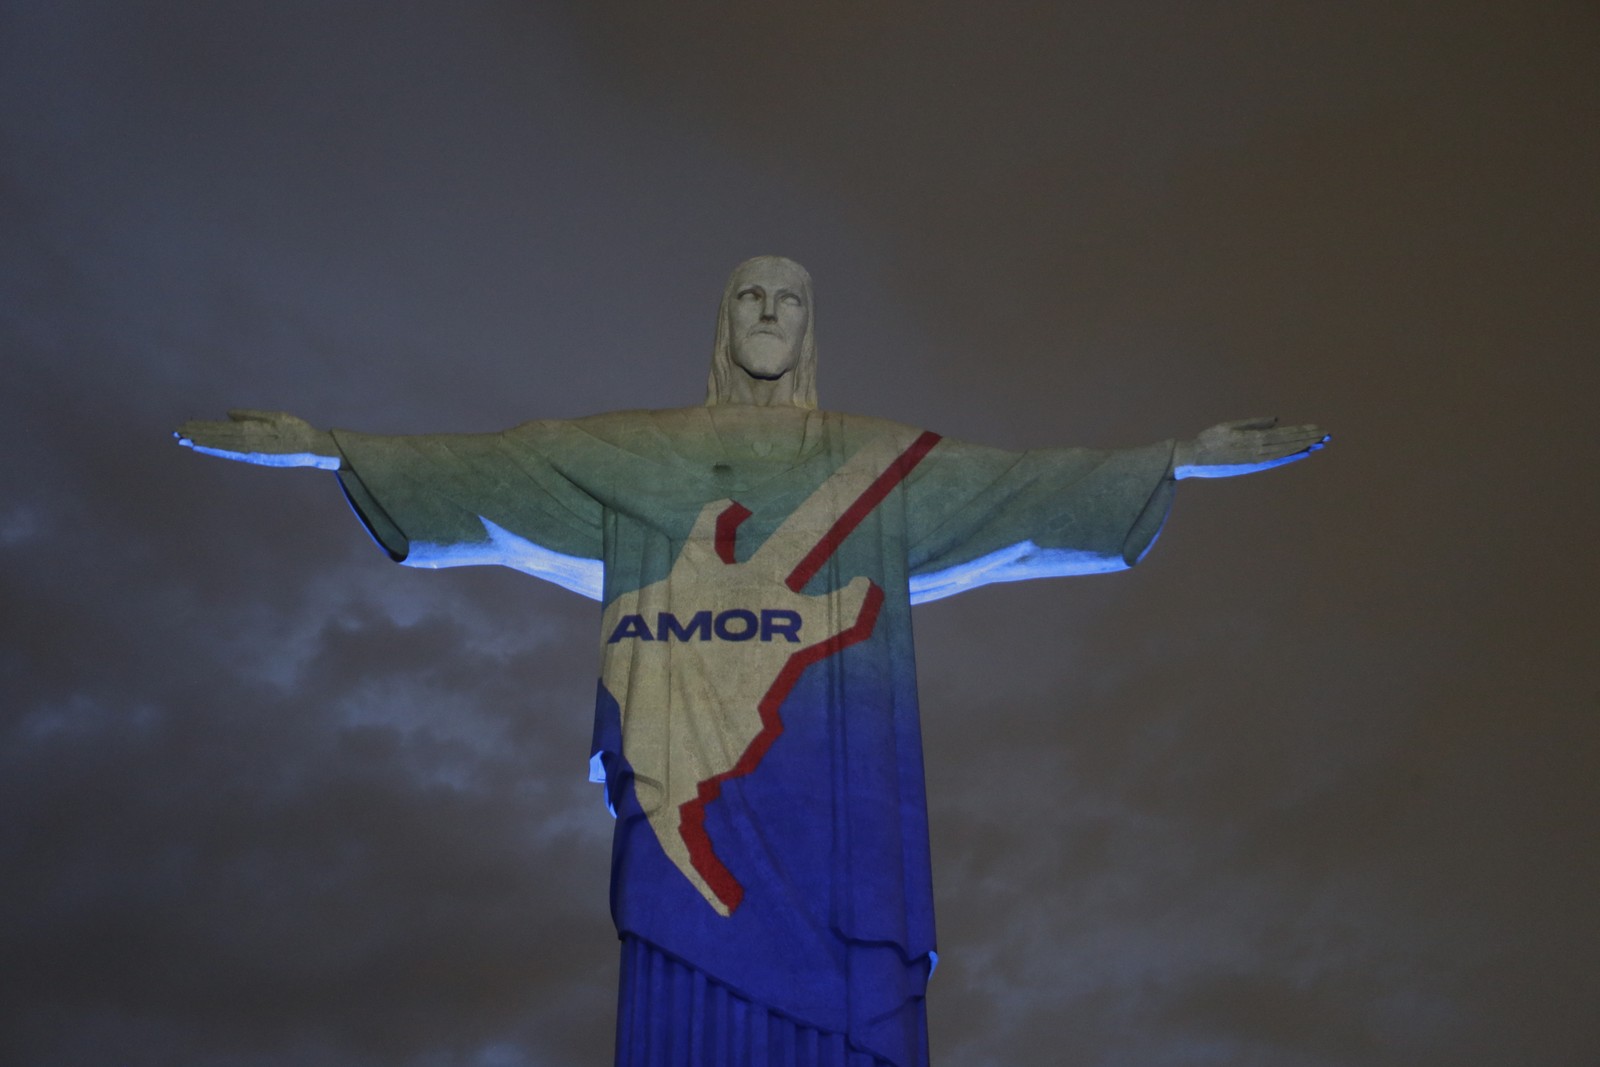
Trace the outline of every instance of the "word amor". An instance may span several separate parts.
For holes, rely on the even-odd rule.
[[[802,618],[798,612],[784,609],[761,609],[759,613],[751,610],[736,608],[713,614],[709,609],[696,612],[684,623],[673,612],[658,612],[656,618],[656,626],[653,632],[642,614],[628,614],[623,616],[607,640],[609,645],[625,638],[634,638],[642,641],[693,640],[707,641],[713,638],[729,641],[746,641],[756,638],[767,643],[777,635],[792,643],[799,643]]]

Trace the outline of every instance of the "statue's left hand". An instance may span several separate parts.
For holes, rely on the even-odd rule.
[[[264,466],[287,467],[308,467],[336,470],[342,465],[342,456],[331,434],[318,430],[303,420],[288,413],[237,409],[228,411],[228,421],[192,420],[184,423],[174,434],[179,444],[205,454]]]
[[[1262,417],[1222,423],[1201,432],[1195,439],[1178,443],[1174,456],[1174,477],[1229,477],[1267,469],[1303,459],[1326,445],[1331,438],[1315,425],[1309,424],[1279,428],[1276,417]]]

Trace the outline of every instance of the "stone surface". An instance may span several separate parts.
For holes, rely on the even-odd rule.
[[[359,515],[392,558],[416,567],[505,564],[602,601],[601,666],[591,767],[617,820],[611,906],[630,959],[670,958],[751,1009],[817,1032],[807,1042],[865,1062],[926,1063],[923,988],[936,960],[910,605],[992,582],[1123,569],[1137,562],[1161,528],[1177,478],[1231,476],[1296,461],[1326,443],[1320,429],[1255,418],[1217,425],[1189,441],[1111,452],[1065,448],[1016,453],[953,441],[896,423],[817,411],[811,278],[793,261],[763,256],[738,266],[725,288],[705,407],[528,423],[502,433],[392,437],[321,431],[286,413],[233,411],[227,421],[185,423],[178,440],[200,452],[265,465],[336,469]],[[620,1021],[619,1049],[660,1048],[629,1027],[679,1028],[703,1037],[718,1021],[651,1003],[670,994],[645,976],[624,974],[631,1001]]]

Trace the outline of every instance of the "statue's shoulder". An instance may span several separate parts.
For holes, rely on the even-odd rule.
[[[719,417],[704,405],[683,408],[626,410],[601,413],[574,419],[529,421],[505,432],[531,445],[559,446],[563,443],[599,442],[630,451],[656,455],[660,450],[697,452],[699,447],[740,429],[740,423],[725,412]],[[922,429],[883,418],[832,411],[764,408],[763,420],[769,417],[818,442],[829,438],[851,449],[887,438],[907,445],[919,437]]]
[[[703,406],[667,409],[636,409],[600,413],[570,421],[575,430],[618,445],[695,436],[709,432],[709,419]]]
[[[923,432],[922,428],[879,417],[839,412],[822,412],[825,418],[836,423],[846,434],[862,438],[883,437],[909,437],[914,439]]]
[[[867,446],[892,447],[902,450],[911,446],[924,435],[923,428],[880,417],[834,412],[822,413],[829,424],[830,435],[842,442],[845,450],[850,453]]]
[[[573,418],[528,420],[502,432],[508,435],[542,436],[577,433],[604,438],[636,432],[643,428],[659,430],[665,428],[686,426],[694,421],[696,415],[703,412],[704,408],[681,408],[677,409],[644,409],[611,411]]]
[[[704,407],[674,409],[643,409],[606,412],[570,419],[535,420],[521,424],[504,432],[505,437],[531,449],[567,456],[588,454],[599,448],[595,455],[613,454],[616,449],[649,457],[675,451],[714,434]]]

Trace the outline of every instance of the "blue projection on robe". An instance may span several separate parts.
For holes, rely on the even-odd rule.
[[[1060,449],[1015,453],[956,442],[887,421],[781,407],[719,424],[716,407],[529,423],[501,434],[392,438],[333,432],[348,466],[340,475],[352,505],[390,556],[415,567],[504,564],[602,601],[601,662],[590,769],[614,816],[611,911],[625,945],[617,1062],[757,1066],[805,1049],[805,1063],[913,1067],[927,1062],[923,992],[935,961],[932,895],[910,606],[999,581],[1118,570],[1138,561],[1160,530],[1171,496],[1171,443],[1118,452]]]

